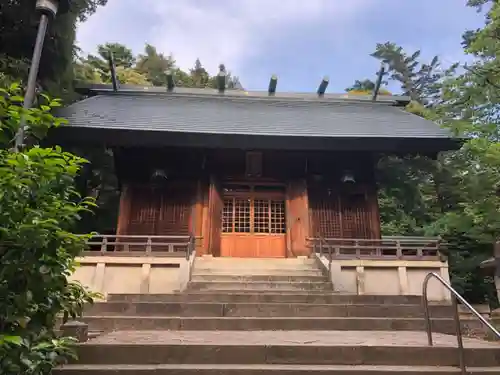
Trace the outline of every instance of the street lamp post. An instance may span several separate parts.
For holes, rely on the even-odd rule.
[[[59,13],[64,13],[69,10],[70,2],[72,0],[37,0],[36,5],[36,10],[41,13],[33,55],[30,68],[23,106],[24,109],[29,109],[33,104],[35,96],[36,84],[41,56],[43,48],[44,41],[50,18],[54,18]],[[23,116],[15,139],[15,150],[18,151],[23,147],[25,135],[25,119]]]

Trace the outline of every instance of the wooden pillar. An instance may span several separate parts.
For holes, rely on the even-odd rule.
[[[220,256],[221,234],[222,217],[223,203],[220,185],[215,176],[211,176],[208,192],[208,206],[206,210],[206,216],[204,211],[203,238],[203,246],[207,255]]]
[[[201,180],[199,180],[197,184],[196,195],[195,201],[193,206],[192,219],[192,232],[195,237],[203,237],[204,215],[204,194],[205,190]],[[197,254],[204,253],[203,241],[197,240],[196,244],[196,248]]]
[[[308,197],[307,184],[306,180],[293,180],[288,184],[287,193],[287,256],[291,257],[302,256],[309,256],[311,251],[307,242],[309,235],[309,216]]]
[[[118,236],[127,234],[127,228],[129,220],[130,213],[131,199],[131,189],[128,184],[123,186],[120,196],[119,212],[118,215],[117,229],[116,233]]]
[[[374,186],[370,186],[368,189],[368,205],[371,215],[370,219],[371,223],[370,227],[372,238],[377,239],[381,239],[381,227],[379,206],[378,199],[378,193],[377,188],[374,183]]]

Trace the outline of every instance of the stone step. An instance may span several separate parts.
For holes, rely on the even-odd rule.
[[[244,267],[247,266],[252,265],[260,267],[283,267],[300,265],[317,266],[317,261],[313,258],[248,258],[226,257],[201,257],[196,259],[195,263],[196,265],[203,264],[222,266]]]
[[[191,278],[191,282],[241,282],[245,283],[254,281],[259,282],[325,282],[329,282],[328,278],[322,275],[236,275],[206,274],[194,273]]]
[[[316,265],[299,264],[295,265],[279,266],[270,265],[266,266],[255,265],[251,264],[229,265],[223,265],[199,264],[195,263],[194,270],[219,271],[228,271],[237,272],[241,271],[246,272],[252,272],[256,273],[284,271],[284,272],[291,271],[321,271]]]
[[[78,347],[79,364],[109,365],[190,364],[235,364],[239,365],[276,364],[299,365],[354,365],[403,366],[458,366],[459,362],[455,337],[451,335],[434,334],[435,346],[427,346],[425,332],[350,331],[164,331],[118,331],[102,335]],[[500,366],[500,345],[494,343],[464,338],[466,365],[474,367]]]
[[[274,364],[258,365],[229,365],[215,364],[201,365],[177,364],[171,365],[161,364],[159,365],[68,365],[61,369],[56,369],[52,375],[174,375],[265,375],[269,374],[290,375],[384,375],[388,374],[393,375],[456,375],[461,373],[457,367],[409,366],[374,366],[352,365],[279,365]],[[468,373],[472,375],[500,375],[500,367],[468,367]]]
[[[251,303],[293,303],[346,304],[420,304],[422,299],[420,296],[403,296],[363,295],[325,293],[302,293],[295,291],[289,294],[281,293],[244,293],[231,291],[227,293],[190,293],[168,294],[110,294],[106,297],[108,301],[149,302],[205,302],[238,303],[242,302]]]
[[[230,281],[222,281],[218,282],[190,282],[188,286],[188,290],[193,291],[239,291],[243,290],[260,291],[319,291],[324,291],[333,290],[331,283],[321,282],[254,282],[238,283]]]
[[[390,318],[382,317],[378,318],[354,317],[317,317],[313,318],[295,317],[204,317],[126,316],[90,316],[86,315],[83,319],[91,329],[107,332],[114,331],[155,330],[198,330],[231,331],[244,330],[248,331],[285,330],[298,330],[321,331],[327,330],[338,331],[424,331],[426,322],[420,318]],[[432,327],[435,332],[451,334],[455,332],[454,320],[450,318],[432,319]],[[481,329],[479,321],[475,320],[470,323],[475,323],[476,329]],[[464,324],[464,332],[466,327],[470,327],[469,323]]]
[[[208,268],[193,268],[193,275],[203,274],[216,275],[220,275],[224,276],[227,275],[256,276],[324,276],[323,272],[318,269],[298,269],[294,268],[290,269],[262,270],[255,270],[239,269],[235,271],[234,269],[224,269]]]
[[[203,302],[175,302],[171,303],[155,302],[99,302],[86,308],[86,315],[116,315],[167,316],[216,317],[285,317],[289,316],[306,317],[401,317],[410,318],[423,317],[423,308],[419,305],[363,305],[305,304],[293,303],[289,304],[283,303],[225,303]],[[445,318],[452,317],[452,307],[444,306],[430,306],[431,316],[435,318]]]

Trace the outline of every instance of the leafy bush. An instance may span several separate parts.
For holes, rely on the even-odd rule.
[[[68,278],[74,270],[75,258],[84,250],[87,237],[73,234],[72,229],[82,213],[96,206],[91,198],[81,198],[74,187],[75,180],[85,160],[64,151],[59,147],[51,148],[32,147],[18,153],[8,150],[12,139],[19,126],[21,116],[25,116],[27,122],[31,127],[30,135],[44,135],[47,129],[64,122],[50,114],[52,108],[60,104],[45,96],[48,104],[26,111],[22,109],[18,86],[14,85],[6,90],[0,90],[0,131],[4,136],[1,140],[3,148],[0,152],[0,371],[4,375],[25,374],[50,374],[52,368],[74,355],[73,346],[74,340],[67,338],[58,338],[56,334],[56,320],[61,314],[65,319],[81,316],[85,303],[91,303],[95,296],[79,284],[70,282]]]

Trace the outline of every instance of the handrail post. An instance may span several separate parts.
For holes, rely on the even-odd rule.
[[[107,249],[107,237],[105,236],[102,237],[101,249],[101,253],[106,253]]]
[[[493,326],[478,312],[447,282],[442,277],[436,273],[432,272],[427,275],[426,276],[423,282],[422,293],[422,299],[424,310],[425,323],[429,346],[433,346],[431,323],[429,313],[428,292],[428,284],[431,278],[437,279],[452,295],[452,304],[454,312],[454,318],[459,354],[459,363],[462,375],[467,375],[465,355],[460,319],[458,308],[458,301],[464,306],[484,324],[496,337],[500,339],[500,332]]]
[[[461,327],[460,319],[459,315],[457,298],[454,296],[452,296],[452,302],[454,313],[454,317],[455,325],[457,340],[459,355],[459,364],[461,369],[462,375],[467,375],[465,359],[465,354],[463,344],[462,332]]]
[[[428,282],[432,276],[431,275],[433,274],[428,274],[425,278],[423,284],[422,302],[424,309],[425,326],[427,335],[428,343],[429,346],[433,346],[432,328],[431,323],[429,311],[429,305],[427,296]]]

